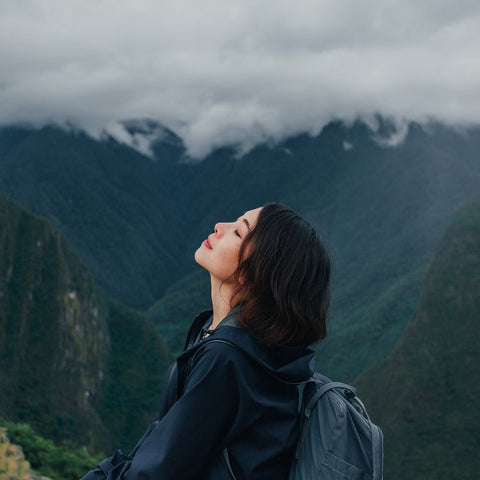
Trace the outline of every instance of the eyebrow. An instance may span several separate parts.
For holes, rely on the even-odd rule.
[[[250,231],[251,228],[250,225],[249,221],[245,218],[242,218],[242,221],[246,224],[249,231]],[[239,220],[238,218],[237,221]]]

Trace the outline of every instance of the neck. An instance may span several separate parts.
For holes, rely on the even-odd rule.
[[[213,310],[213,320],[210,329],[215,329],[218,325],[227,315],[231,310],[230,306],[230,302],[232,294],[232,285],[224,283],[223,286],[220,281],[212,277],[211,278],[211,295]]]

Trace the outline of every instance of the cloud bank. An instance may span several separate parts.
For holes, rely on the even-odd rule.
[[[262,141],[274,141],[304,131],[316,133],[332,118],[348,120],[380,113],[401,122],[406,119],[421,121],[436,119],[447,123],[465,125],[480,123],[480,63],[477,58],[480,41],[480,3],[476,1],[413,0],[295,0],[218,0],[169,2],[154,0],[68,0],[0,0],[0,125],[24,121],[40,124],[46,122],[70,122],[97,136],[106,129],[121,138],[125,132],[117,126],[122,119],[153,118],[182,136],[191,156],[202,157],[213,148],[224,145],[239,145],[243,151]]]

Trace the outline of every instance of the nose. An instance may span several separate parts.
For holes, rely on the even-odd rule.
[[[221,222],[220,222],[216,224],[215,223],[214,231],[216,235],[221,235],[224,233],[225,229],[225,223]]]

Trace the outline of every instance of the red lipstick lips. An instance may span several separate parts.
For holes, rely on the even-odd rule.
[[[203,243],[208,249],[212,249],[212,248],[207,238]]]

